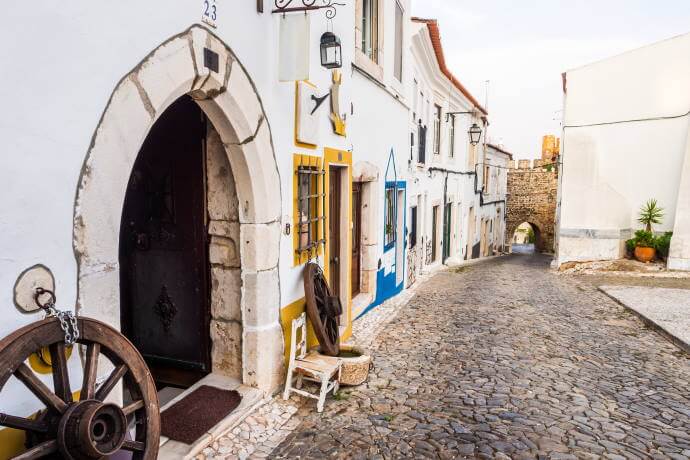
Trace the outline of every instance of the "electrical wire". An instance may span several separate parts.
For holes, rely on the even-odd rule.
[[[562,129],[571,128],[591,127],[600,126],[613,125],[620,124],[641,122],[650,121],[658,121],[674,119],[682,118],[690,115],[690,110],[682,114],[678,115],[663,116],[646,118],[636,119],[623,120],[608,122],[603,122],[587,124],[577,125],[564,125]]]

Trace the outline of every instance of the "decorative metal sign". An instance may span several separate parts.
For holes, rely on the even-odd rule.
[[[337,13],[336,6],[345,6],[345,3],[339,3],[333,0],[298,0],[294,2],[297,4],[301,2],[302,6],[290,6],[293,2],[293,0],[274,0],[275,4],[275,9],[271,12],[276,13],[284,13],[304,11],[304,12],[314,10],[324,9],[326,10],[325,14],[328,19],[333,19]]]

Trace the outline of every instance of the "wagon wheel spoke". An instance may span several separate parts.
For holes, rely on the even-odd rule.
[[[21,363],[14,374],[16,378],[22,382],[35,396],[49,408],[59,413],[63,413],[66,409],[67,405],[64,401],[57,396],[44,384],[39,380],[31,369],[23,363]]]
[[[45,423],[37,422],[37,421],[21,417],[18,417],[6,414],[0,413],[0,426],[3,426],[20,430],[25,430],[42,433],[48,431],[48,427]]]
[[[67,403],[72,402],[72,396],[69,379],[65,346],[64,341],[49,345],[49,349],[51,357],[52,371],[55,393],[60,398]]]
[[[41,458],[50,454],[58,452],[58,444],[56,440],[50,440],[37,445],[21,454],[12,458],[14,460],[28,460]]]
[[[144,442],[138,441],[126,440],[123,444],[121,448],[121,449],[129,451],[137,452],[140,451],[144,451],[145,447],[145,446]]]
[[[89,343],[87,347],[83,382],[81,392],[80,400],[87,400],[95,398],[95,384],[98,368],[98,360],[100,352],[100,344],[96,343]]]
[[[126,416],[128,416],[131,414],[144,407],[144,401],[142,400],[138,400],[128,405],[123,408],[123,411]]]
[[[79,401],[73,401],[67,362],[69,348],[64,342],[64,332],[56,318],[49,318],[23,327],[4,338],[0,338],[0,381],[5,382],[12,375],[18,380],[46,406],[35,419],[24,414],[12,415],[0,412],[0,429],[9,428],[25,432],[25,452],[12,458],[17,459],[61,458],[108,458],[120,451],[129,451],[134,460],[156,460],[159,448],[160,424],[158,401],[154,382],[142,357],[127,339],[106,324],[87,318],[78,318],[81,335],[76,346],[84,346],[84,377],[73,383],[75,390],[81,390]],[[50,352],[50,363],[53,368],[53,387],[45,383],[25,362],[31,353],[41,353],[44,349]],[[117,387],[124,384],[134,400],[123,405],[105,402]],[[103,356],[112,367],[101,385],[97,385],[99,363],[103,364]],[[126,440],[129,423],[137,425],[135,440]]]
[[[115,367],[115,368],[109,376],[98,389],[95,395],[95,400],[103,401],[107,397],[110,392],[125,374],[127,373],[128,369],[125,364],[121,364]]]

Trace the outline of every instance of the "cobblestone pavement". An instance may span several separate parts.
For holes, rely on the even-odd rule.
[[[373,342],[376,368],[367,385],[343,390],[337,400],[330,398],[323,413],[318,415],[312,406],[303,405],[300,425],[268,456],[274,458],[463,458],[690,458],[690,359],[591,284],[572,277],[558,276],[548,269],[549,258],[539,255],[514,255],[435,275]]]

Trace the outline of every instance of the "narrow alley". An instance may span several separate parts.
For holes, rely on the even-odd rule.
[[[298,428],[272,453],[271,458],[387,458],[410,457],[439,458],[535,458],[543,454],[555,458],[596,458],[608,454],[608,458],[687,458],[690,454],[690,388],[690,362],[682,352],[588,282],[548,271],[549,257],[537,254],[502,257],[473,266],[439,273],[426,284],[374,342],[375,370],[366,386],[342,390],[337,400],[330,401],[323,414],[309,413]]]

